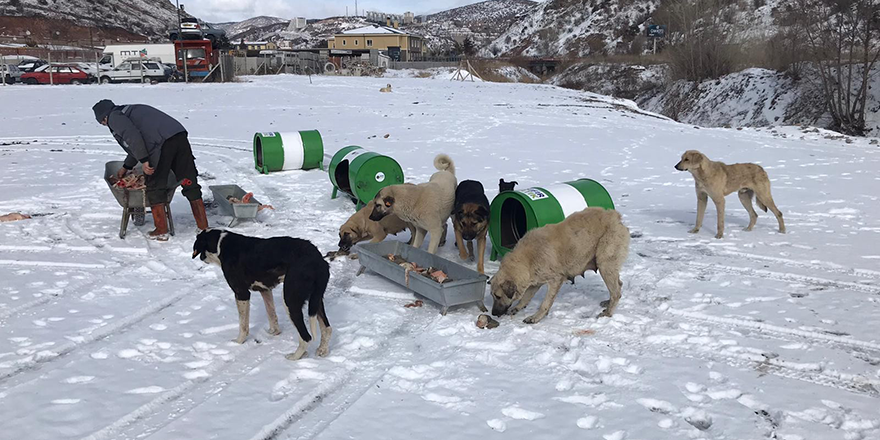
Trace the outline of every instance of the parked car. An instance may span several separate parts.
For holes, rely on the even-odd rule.
[[[100,73],[104,71],[109,70],[109,68],[105,68],[101,67],[100,69],[96,63],[76,62],[78,63],[74,63],[76,67],[83,71],[87,73],[94,78],[98,78]]]
[[[202,39],[208,39],[214,48],[218,48],[226,39],[226,32],[224,29],[216,28],[207,23],[201,22],[194,18],[186,18],[181,20],[180,30],[181,40]],[[178,29],[176,28],[170,31],[169,35],[170,41],[176,41],[178,36]]]
[[[49,63],[45,61],[40,59],[31,59],[29,60],[24,60],[19,63],[17,67],[24,73],[32,72],[36,69]]]
[[[6,84],[13,84],[18,81],[20,81],[22,74],[21,70],[14,64],[0,64],[0,76]]]
[[[123,82],[140,82],[165,81],[170,73],[166,69],[164,65],[155,60],[129,59],[121,63],[115,68],[101,73],[100,81],[105,84]]]
[[[90,76],[85,72],[73,65],[52,65],[33,72],[28,72],[21,75],[21,82],[28,84],[82,84],[91,82]]]

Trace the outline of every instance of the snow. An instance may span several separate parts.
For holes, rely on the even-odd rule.
[[[880,437],[880,271],[878,267],[880,152],[868,139],[845,139],[822,130],[794,127],[744,129],[696,128],[637,108],[633,102],[544,85],[458,82],[397,77],[391,94],[379,94],[386,78],[321,77],[264,76],[238,83],[36,87],[12,86],[1,89],[6,102],[30,102],[0,120],[0,213],[15,211],[46,215],[0,225],[0,402],[5,437],[42,439],[317,438],[479,438],[501,432],[509,438],[706,439],[867,439]],[[415,295],[370,273],[355,278],[358,261],[334,261],[325,304],[334,329],[329,358],[316,358],[314,342],[306,359],[292,363],[283,357],[298,345],[290,319],[280,317],[282,335],[271,337],[259,295],[252,297],[251,335],[244,345],[235,344],[237,317],[233,296],[219,269],[190,258],[195,224],[180,193],[172,203],[177,235],[164,244],[144,239],[152,225],[130,226],[126,240],[118,239],[120,209],[100,177],[105,162],[123,157],[105,128],[96,123],[89,107],[102,98],[155,105],[180,119],[188,129],[204,187],[235,182],[278,210],[273,216],[233,228],[253,236],[289,235],[311,239],[323,252],[335,249],[338,226],[355,210],[344,198],[330,200],[330,181],[322,170],[257,174],[250,144],[254,131],[319,129],[328,155],[351,143],[391,155],[402,165],[408,182],[423,182],[432,174],[432,156],[445,151],[456,161],[459,178],[481,179],[492,199],[497,179],[516,180],[524,187],[593,177],[608,189],[634,238],[623,274],[623,298],[613,319],[595,320],[608,291],[593,273],[563,288],[547,318],[535,326],[504,316],[495,330],[477,329],[475,307],[452,308],[445,317],[429,300],[420,308],[403,308]],[[745,232],[748,216],[729,196],[725,239],[714,240],[714,210],[710,207],[702,233],[689,235],[696,209],[692,178],[673,169],[682,151],[693,148],[723,162],[759,162],[772,178],[774,198],[786,217],[788,234],[778,234],[775,219],[761,211],[755,231]],[[451,232],[440,256],[459,262]],[[230,220],[211,207],[208,222],[221,226]],[[486,262],[490,276],[499,263]]]
[[[346,34],[366,34],[370,35],[375,34],[405,34],[405,32],[392,28],[384,26],[373,25],[371,26],[361,27],[356,29],[346,30],[341,33]]]

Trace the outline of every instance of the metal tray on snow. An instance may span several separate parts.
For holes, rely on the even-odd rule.
[[[390,240],[378,243],[358,244],[358,260],[362,267],[377,273],[388,279],[409,289],[441,306],[441,314],[445,315],[449,308],[453,306],[476,303],[482,311],[486,311],[483,301],[488,277],[468,268],[399,241]],[[443,270],[452,280],[442,284],[416,273],[410,273],[408,287],[406,282],[405,269],[387,258],[389,254],[397,255],[421,267],[432,267]]]
[[[243,189],[236,185],[218,185],[214,186],[209,186],[215,201],[224,215],[231,216],[232,220],[227,227],[231,227],[237,222],[244,219],[254,219],[257,215],[261,203],[257,200],[252,198],[250,203],[231,203],[227,198],[231,196],[235,198],[240,199],[247,194]]]

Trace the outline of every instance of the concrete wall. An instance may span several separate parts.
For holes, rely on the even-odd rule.
[[[397,62],[393,61],[389,64],[391,69],[424,69],[446,67],[457,67],[460,63],[457,61],[425,61],[403,62]]]

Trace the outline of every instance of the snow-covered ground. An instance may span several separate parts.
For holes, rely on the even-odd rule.
[[[549,86],[394,79],[394,93],[379,93],[385,79],[281,76],[220,85],[0,87],[4,103],[19,103],[0,120],[0,213],[19,211],[46,216],[0,225],[0,390],[1,438],[56,439],[264,439],[583,438],[626,439],[880,439],[880,173],[880,151],[865,138],[848,142],[824,131],[795,128],[701,129],[637,110],[628,102]],[[330,198],[330,181],[322,171],[257,174],[249,144],[254,131],[320,129],[328,154],[353,143],[394,156],[412,183],[427,180],[435,153],[447,152],[456,160],[459,179],[480,179],[493,198],[499,177],[528,186],[590,177],[607,187],[634,237],[625,269],[623,299],[613,319],[595,320],[607,291],[594,273],[563,288],[548,318],[534,326],[505,316],[496,330],[476,329],[477,307],[456,308],[441,317],[437,307],[403,308],[414,296],[368,273],[356,279],[357,261],[335,261],[325,303],[334,332],[329,358],[314,358],[291,363],[283,357],[297,345],[291,321],[281,319],[282,335],[270,337],[258,294],[253,299],[251,338],[243,345],[234,344],[237,320],[233,297],[218,268],[190,259],[195,226],[184,198],[178,194],[172,205],[178,235],[165,244],[144,239],[151,226],[131,227],[126,240],[117,238],[120,210],[101,178],[104,162],[123,157],[106,129],[95,122],[90,106],[100,98],[152,104],[179,118],[189,130],[204,185],[238,183],[278,210],[269,218],[234,228],[258,236],[289,235],[311,239],[322,251],[334,250],[337,228],[354,210],[349,201]],[[712,207],[702,233],[690,235],[696,204],[691,177],[672,169],[682,151],[694,147],[724,162],[758,161],[767,169],[790,232],[777,234],[774,218],[762,212],[754,232],[741,231],[749,219],[734,196],[728,198],[726,238],[716,241]],[[451,239],[439,254],[456,261]],[[229,221],[212,210],[208,220],[215,226]]]

